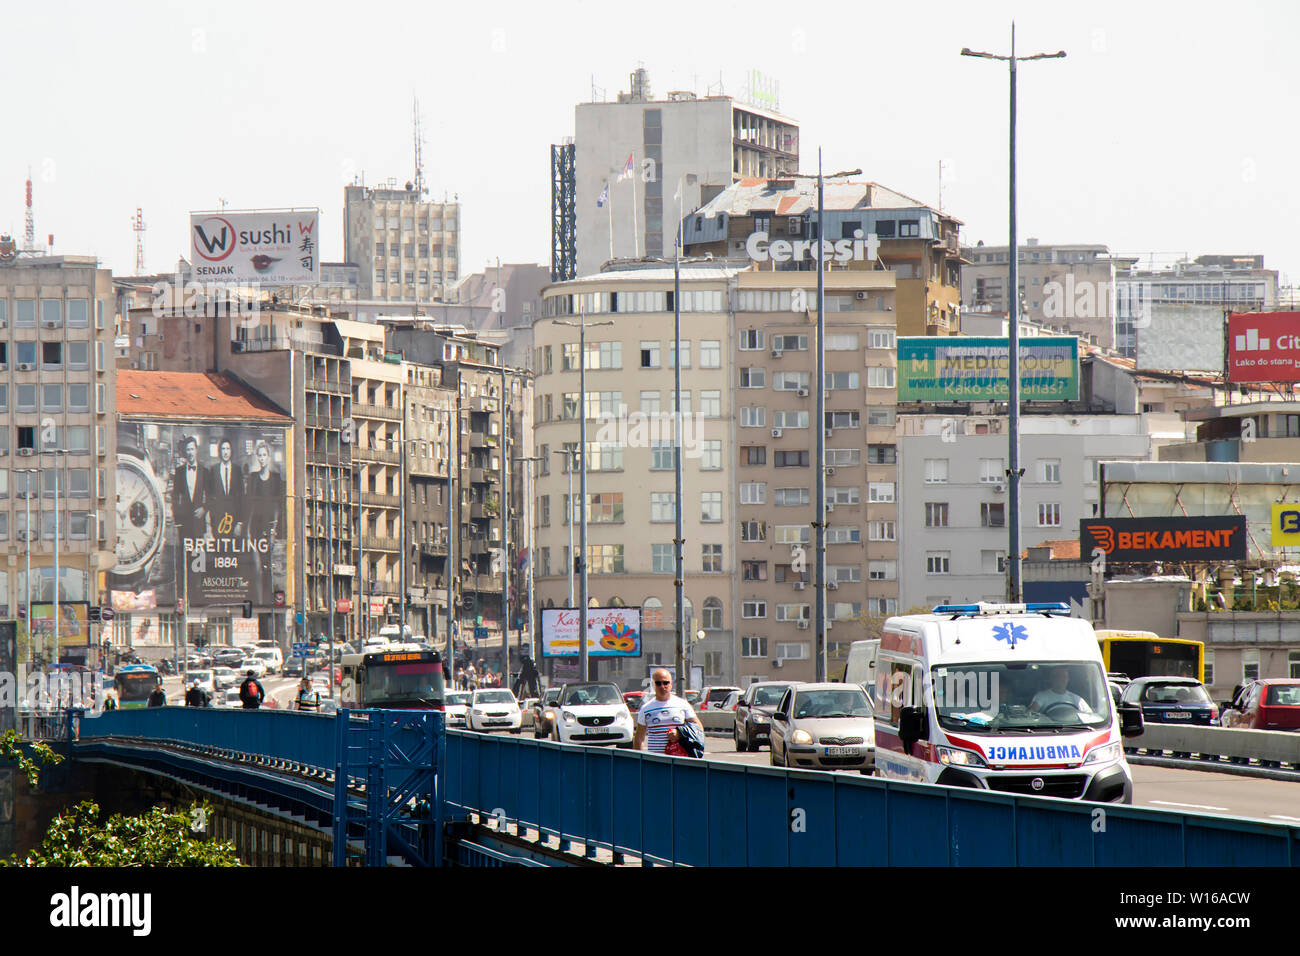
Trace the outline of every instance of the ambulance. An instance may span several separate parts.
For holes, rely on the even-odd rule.
[[[931,614],[890,617],[884,625],[876,663],[875,684],[876,774],[889,778],[1031,795],[1131,804],[1133,779],[1123,753],[1122,738],[1142,734],[1141,710],[1130,706],[1116,710],[1109,693],[1097,638],[1088,621],[1069,617],[1068,604],[981,604],[937,606]]]

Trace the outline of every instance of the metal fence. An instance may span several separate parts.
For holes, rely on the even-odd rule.
[[[567,840],[641,858],[644,863],[704,866],[911,865],[938,866],[1300,866],[1300,828],[1250,820],[894,782],[825,772],[776,769],[448,731],[445,802],[452,817],[471,811]]]

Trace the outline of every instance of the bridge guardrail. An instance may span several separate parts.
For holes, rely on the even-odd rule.
[[[811,865],[1219,866],[1300,865],[1300,828],[1280,823],[913,784],[825,772],[748,766],[594,747],[448,731],[444,798],[451,814],[502,818],[560,839],[640,857],[647,864],[762,866]]]
[[[1141,736],[1125,739],[1125,751],[1135,752],[1146,751],[1152,756],[1159,756],[1165,753],[1195,755],[1208,762],[1245,763],[1255,760],[1266,766],[1277,766],[1300,770],[1300,733],[1295,732],[1184,726],[1171,724],[1147,723]]]

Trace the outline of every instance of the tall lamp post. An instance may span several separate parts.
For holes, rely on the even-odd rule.
[[[526,612],[530,639],[530,655],[535,662],[538,658],[536,644],[536,620],[534,602],[534,540],[532,500],[535,481],[533,470],[534,464],[547,460],[540,456],[520,456],[512,460],[528,466],[524,474],[525,481],[524,494],[524,526],[525,548],[528,558],[527,571],[525,581]],[[519,635],[518,648],[520,652],[520,662],[522,666],[523,630],[521,627]]]
[[[29,649],[34,664],[36,655],[35,633],[33,627],[30,609],[31,603],[31,543],[33,537],[30,518],[30,503],[33,492],[32,487],[41,471],[35,468],[15,469],[15,474],[23,474],[27,476],[24,481],[26,565],[26,594],[24,602]]]
[[[585,382],[585,332],[588,327],[613,326],[613,321],[587,322],[584,311],[580,311],[577,322],[556,319],[551,321],[558,325],[575,326],[579,329],[579,358],[580,384],[579,395],[580,431],[579,450],[581,454],[579,500],[580,525],[578,566],[579,572],[579,661],[580,673],[583,680],[593,680],[596,676],[590,673],[587,646],[588,597],[587,592],[587,505],[586,426],[587,416]],[[570,508],[574,503],[570,497]]]
[[[578,452],[568,449],[553,450],[553,454],[565,456],[568,488],[569,510],[565,519],[569,529],[569,551],[570,559],[568,563],[569,589],[568,603],[571,608],[575,605],[574,578],[574,566],[573,557],[575,556],[573,536],[572,505],[573,496],[572,491],[572,477],[574,469],[574,460]]]
[[[825,536],[826,522],[825,477],[825,359],[824,280],[825,264],[829,257],[824,236],[824,179],[860,175],[861,169],[838,172],[827,177],[823,175],[820,147],[818,153],[817,193],[817,288],[816,355],[815,489],[816,501],[814,525],[815,533],[815,681],[827,680],[826,602],[826,551]],[[808,174],[782,173],[795,178],[814,178]]]
[[[1009,249],[1008,329],[1009,347],[1008,384],[1008,486],[1008,600],[1014,604],[1021,600],[1020,485],[1023,470],[1020,466],[1020,390],[1018,324],[1019,305],[1017,216],[1016,155],[1016,128],[1017,62],[1066,57],[1064,50],[1049,54],[1042,53],[1026,56],[1015,56],[1014,22],[1012,23],[1010,54],[1005,56],[963,48],[960,55],[1008,62],[1009,68]]]

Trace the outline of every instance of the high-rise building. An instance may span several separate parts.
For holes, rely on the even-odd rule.
[[[749,265],[692,263],[682,267],[683,528],[686,632],[706,634],[689,652],[709,682],[813,678],[815,667],[814,537],[817,427],[826,431],[828,657],[835,674],[852,640],[864,637],[863,617],[897,610],[897,483],[895,475],[895,273],[838,270],[826,276],[826,380],[816,382],[815,272],[762,271]],[[641,660],[600,662],[600,677],[638,685],[648,666],[675,662],[674,524],[675,520],[673,269],[650,264],[619,268],[548,287],[535,331],[537,453],[541,458],[536,486],[538,606],[567,605],[571,530],[579,517],[578,478],[566,470],[579,446],[580,415],[587,417],[588,545],[589,595],[598,604],[642,607],[645,656]],[[550,320],[576,321],[579,314],[613,325],[588,331],[585,358],[579,355],[578,330]],[[816,421],[816,388],[825,388],[825,421]],[[587,368],[587,394],[579,395],[579,362]]]
[[[12,619],[31,602],[52,601],[55,595],[55,556],[58,549],[58,600],[100,603],[102,575],[113,562],[99,560],[116,542],[115,471],[117,448],[112,275],[92,256],[59,256],[20,256],[0,267],[0,410],[0,541],[6,542],[7,561],[0,569],[0,603]],[[39,647],[49,660],[68,658],[85,661],[91,645],[85,632],[75,636],[64,630],[57,649],[48,640]],[[22,631],[20,655],[27,659],[33,649]]]
[[[619,94],[617,101],[581,103],[575,108],[575,155],[576,275],[594,274],[606,260],[616,258],[667,258],[673,254],[675,227],[681,213],[691,211],[739,178],[774,176],[799,167],[799,129],[795,121],[775,111],[723,95],[699,97],[694,92],[672,91],[663,99],[652,99],[646,70],[638,69],[632,74],[629,92]],[[608,203],[598,208],[597,200],[608,186]],[[632,175],[623,177],[630,157]]]
[[[460,258],[460,207],[457,201],[432,202],[419,195],[412,184],[400,189],[391,181],[383,187],[345,186],[344,209],[344,242],[346,263],[358,267],[358,299],[400,302],[439,300],[458,279]]]

